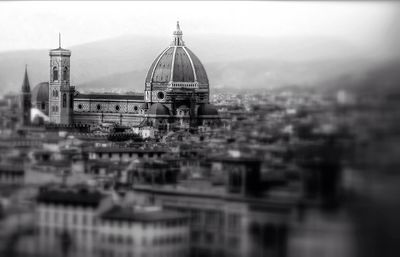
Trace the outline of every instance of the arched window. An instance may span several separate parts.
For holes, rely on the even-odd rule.
[[[63,74],[63,81],[67,81],[68,79],[68,67],[64,67]]]
[[[58,79],[58,71],[57,67],[53,67],[53,81],[57,81]]]
[[[62,97],[62,104],[63,108],[66,108],[67,102],[67,98],[66,100],[67,97],[65,92]]]

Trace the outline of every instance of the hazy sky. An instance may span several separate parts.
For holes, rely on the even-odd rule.
[[[58,45],[58,32],[62,33],[63,45],[67,47],[88,42],[129,34],[145,34],[168,35],[173,31],[176,20],[180,20],[185,35],[210,33],[225,34],[254,35],[265,37],[327,37],[342,40],[363,47],[369,47],[384,46],[396,33],[398,19],[394,22],[398,16],[400,4],[393,2],[316,2],[266,2],[262,1],[250,2],[168,2],[164,1],[160,2],[111,2],[101,1],[77,2],[0,2],[0,51],[34,48],[51,48]]]

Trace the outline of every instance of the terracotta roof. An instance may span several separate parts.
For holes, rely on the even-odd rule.
[[[129,208],[123,208],[119,206],[115,206],[101,215],[101,218],[105,220],[112,220],[138,222],[146,222],[165,221],[169,221],[176,220],[184,218],[187,218],[187,216],[183,214],[177,212],[164,210],[155,210],[151,211],[141,210],[136,211],[136,210]]]
[[[198,82],[201,84],[208,84],[208,78],[204,67],[197,56],[193,55],[195,54],[185,46],[170,46],[161,53],[155,60],[152,64],[147,74],[146,78],[146,82],[167,83],[170,81],[175,82]],[[172,80],[171,77],[171,72],[172,74]]]
[[[160,148],[150,149],[146,149],[122,147],[91,147],[84,150],[86,152],[106,153],[152,153],[163,153],[168,151],[165,149]]]
[[[129,100],[140,101],[144,101],[144,94],[105,94],[98,93],[86,94],[78,93],[73,97],[76,99],[97,99],[116,100]]]
[[[86,189],[51,189],[45,188],[40,191],[37,197],[37,201],[41,203],[66,205],[79,206],[86,206],[95,207],[99,206],[101,200],[105,198],[106,195],[102,194],[97,191],[90,191]]]
[[[160,103],[156,103],[152,104],[148,112],[149,115],[170,115],[169,109],[167,107]]]

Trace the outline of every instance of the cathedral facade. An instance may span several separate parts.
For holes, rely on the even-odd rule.
[[[50,75],[49,82],[44,82],[35,86],[32,91],[32,105],[48,116],[50,123],[59,124],[78,124],[93,125],[105,123],[112,123],[127,126],[150,126],[160,129],[168,129],[172,127],[189,128],[199,126],[212,126],[219,123],[219,116],[215,107],[209,103],[209,83],[206,71],[199,59],[185,44],[182,38],[182,33],[178,21],[176,29],[173,34],[173,42],[152,62],[145,79],[144,94],[83,94],[70,84],[70,76],[71,68],[70,63],[71,51],[62,48],[60,43],[58,48],[50,50]]]

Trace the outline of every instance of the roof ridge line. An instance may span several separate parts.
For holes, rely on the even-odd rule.
[[[157,60],[153,68],[153,69],[150,79],[150,83],[154,82],[153,81],[154,75],[154,73],[158,64],[160,60],[163,56],[170,48],[172,46],[168,46],[160,55]],[[151,92],[152,90],[152,85],[151,87]]]
[[[197,82],[197,76],[196,72],[192,59],[190,55],[186,49],[186,47],[184,46],[182,46],[183,49],[188,56],[189,60],[191,64],[194,76],[194,80],[196,80],[193,82]]]
[[[175,63],[175,58],[177,47],[178,46],[174,46],[173,58],[172,60],[170,80],[169,82],[172,83],[173,81],[173,74]]]

